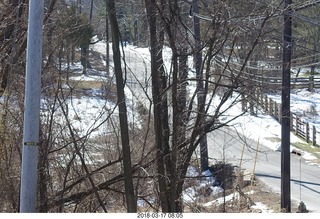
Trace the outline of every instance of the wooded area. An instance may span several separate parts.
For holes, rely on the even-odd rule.
[[[279,0],[256,1],[252,0],[191,0],[45,0],[43,24],[43,47],[41,81],[41,99],[37,197],[37,212],[135,212],[139,211],[182,212],[193,208],[184,204],[182,194],[188,183],[188,171],[191,165],[200,173],[215,164],[208,161],[206,135],[211,132],[227,125],[242,114],[236,115],[227,121],[219,119],[238,103],[255,98],[256,91],[264,92],[282,89],[264,81],[279,80],[277,71],[262,71],[258,64],[277,66],[282,55],[283,37],[282,29],[283,1]],[[19,212],[19,197],[21,176],[26,60],[28,9],[29,0],[0,0],[0,212]],[[319,7],[315,1],[301,1],[295,1],[291,7],[297,10],[294,15],[294,39],[293,56],[297,67],[310,69],[309,73],[313,78],[312,89],[319,86],[317,77],[320,31],[319,26],[311,22],[318,21]],[[149,48],[148,58],[139,70],[130,68],[124,49],[128,44],[141,48]],[[89,76],[95,68],[104,73],[103,80],[91,82],[81,82],[74,80],[73,68],[79,61],[83,76]],[[78,103],[87,102],[96,99],[105,105],[95,105],[96,113],[88,116],[75,109]],[[130,100],[126,92],[129,78],[135,78],[135,84],[141,92],[139,98]],[[96,43],[106,42],[107,55],[102,57],[91,49]],[[304,80],[298,77],[300,71],[296,73],[295,82]],[[310,5],[314,6],[304,10],[300,10]],[[86,122],[86,117],[90,117],[90,122]],[[249,67],[258,67],[257,71]]]

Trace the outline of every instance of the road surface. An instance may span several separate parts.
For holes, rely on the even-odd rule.
[[[211,133],[207,136],[208,140],[208,153],[212,162],[225,159],[226,162],[230,162],[245,169],[247,171],[251,173],[255,170],[255,176],[266,184],[275,192],[281,194],[281,152],[272,150],[269,148],[251,140],[244,139],[233,130],[229,128],[222,128]],[[291,154],[291,201],[292,199],[291,209],[296,209],[301,199],[305,204],[309,213],[320,213],[320,167],[313,165],[309,165],[299,156],[295,154]],[[258,146],[258,154],[256,149]],[[255,157],[257,158],[255,163]],[[242,156],[242,151],[244,152]]]

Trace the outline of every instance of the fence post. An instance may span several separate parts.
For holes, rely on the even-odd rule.
[[[255,115],[258,115],[258,111],[259,103],[261,106],[260,101],[260,94],[258,90],[259,89],[255,89],[255,98],[257,98],[253,101],[257,102],[255,104]]]
[[[262,66],[261,71],[261,88],[265,87],[264,86],[264,80],[263,75],[264,77],[264,69],[263,71],[264,66]]]
[[[273,116],[273,112],[272,103],[273,102],[271,98],[269,98],[269,113],[272,117]]]
[[[277,118],[278,116],[278,112],[279,108],[278,110],[278,105],[275,101],[274,104],[274,115],[275,119],[279,119]]]
[[[249,98],[249,107],[250,115],[254,115],[254,100],[255,96],[254,98],[254,92],[252,92],[252,94],[248,96]]]
[[[243,94],[242,96],[241,104],[242,102],[241,106],[242,104],[242,112],[245,112],[247,108],[246,104],[247,105],[246,99],[245,101],[245,97]]]
[[[309,123],[306,123],[306,142],[309,143]]]
[[[298,120],[299,120],[297,115],[295,115],[295,135],[298,135]]]
[[[309,90],[310,92],[314,91],[314,77],[315,76],[311,75],[309,77]]]
[[[265,103],[264,107],[265,105],[265,110],[267,114],[269,113],[268,102],[268,98],[266,94],[265,96]]]
[[[278,113],[278,121],[281,125],[282,111],[282,105],[280,102],[279,106],[278,110],[279,108]],[[291,123],[290,126],[291,128]],[[290,120],[291,122],[291,119]]]
[[[315,126],[313,126],[313,130],[312,139],[312,143],[315,147],[316,143],[316,130]]]

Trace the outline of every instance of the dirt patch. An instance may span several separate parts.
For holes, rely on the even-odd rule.
[[[190,212],[213,213],[281,213],[281,198],[280,194],[275,192],[260,180],[255,179],[253,182],[249,181],[245,181],[242,188],[237,188],[229,189],[225,191],[225,198],[222,193],[219,197],[208,197],[200,199],[195,203],[189,204],[185,207],[184,212]],[[291,210],[294,213],[298,211],[298,203],[294,203]]]
[[[261,181],[256,179],[253,184],[253,186],[249,185],[243,190],[247,192],[254,203],[262,203],[268,208],[266,209],[260,209],[261,211],[264,210],[269,210],[275,213],[277,213],[281,212],[281,195],[273,191],[265,184]],[[249,212],[257,212],[257,209],[254,210],[250,209]]]

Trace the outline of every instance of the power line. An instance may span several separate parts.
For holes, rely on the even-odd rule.
[[[308,1],[303,3],[299,5],[299,3],[295,5],[297,6],[295,7],[292,8],[293,12],[295,11],[299,11],[305,9],[316,5],[320,3],[320,0],[316,0],[318,1]]]
[[[292,16],[308,23],[313,24],[319,26],[320,26],[320,21],[314,20],[310,18],[296,13],[292,13]]]
[[[310,1],[300,4],[302,3],[290,4],[290,6],[292,11],[291,15],[295,14],[294,12],[300,11],[305,9],[316,5],[320,3],[320,0],[315,0],[317,1]],[[238,21],[245,22],[252,22],[261,21],[267,18],[266,17],[264,14],[260,14],[260,15],[251,16],[251,15],[243,17],[244,18],[232,18],[227,22],[240,22]],[[198,13],[193,12],[192,15],[197,17],[200,19],[208,21],[212,21],[215,19],[214,18],[209,16],[201,15]],[[272,17],[278,17],[283,15],[283,12],[284,14],[286,10],[284,9],[279,9],[281,8],[277,9],[276,9],[271,16]]]

